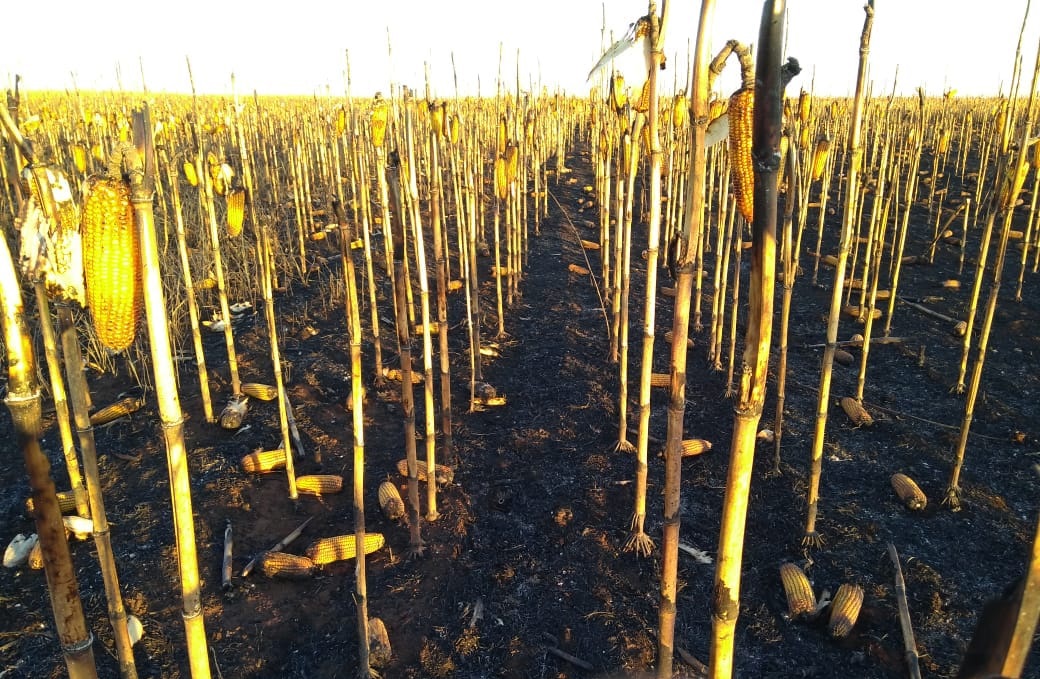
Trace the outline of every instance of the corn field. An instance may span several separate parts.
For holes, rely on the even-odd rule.
[[[866,5],[854,98],[819,97],[796,59],[781,61],[781,24],[766,6],[758,39],[698,44],[672,93],[659,82],[667,2],[654,3],[620,43],[646,44],[646,82],[626,82],[606,54],[583,96],[523,86],[500,74],[494,97],[435,96],[427,83],[389,84],[382,92],[306,97],[9,90],[0,128],[0,220],[9,254],[0,253],[6,416],[0,422],[9,455],[0,469],[0,535],[7,550],[0,580],[0,677],[491,677],[682,676],[1031,677],[1040,663],[1030,646],[1040,609],[1037,484],[1040,467],[1040,229],[1036,78],[1017,64],[1009,95],[983,99],[940,90],[895,97],[864,81],[874,6]],[[739,67],[739,91],[717,92],[715,77]]]

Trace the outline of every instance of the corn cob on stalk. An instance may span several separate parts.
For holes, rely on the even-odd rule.
[[[386,517],[391,520],[398,520],[403,518],[405,514],[405,507],[403,501],[397,488],[391,481],[383,481],[378,489],[378,499],[380,507]]]
[[[846,396],[841,399],[841,407],[856,427],[873,425],[873,420],[871,416],[855,398]]]
[[[754,172],[751,155],[754,96],[754,90],[749,88],[741,88],[730,97],[729,106],[729,147],[731,171],[735,199],[742,216],[750,224],[753,220]]]
[[[851,584],[841,584],[832,600],[828,626],[831,636],[837,638],[841,638],[847,635],[856,623],[862,606],[864,595],[863,589],[857,585]]]
[[[259,564],[264,575],[271,577],[279,577],[293,579],[303,579],[313,575],[315,568],[315,564],[310,558],[278,551],[267,551],[260,557]]]
[[[616,73],[612,79],[610,85],[610,101],[614,109],[618,113],[622,113],[628,102],[628,98],[623,75]]]
[[[435,476],[437,485],[444,485],[449,484],[453,481],[454,473],[451,467],[437,463],[435,467],[436,471]],[[417,477],[420,482],[427,482],[427,465],[425,461],[417,461]],[[397,468],[400,474],[407,477],[408,473],[407,460],[402,459],[397,462]]]
[[[60,510],[64,514],[71,514],[76,512],[76,504],[73,491],[69,490],[67,491],[57,491],[56,494]],[[31,516],[34,514],[35,506],[31,497],[28,497],[25,502],[26,513]]]
[[[343,478],[338,475],[304,475],[296,478],[296,488],[299,493],[319,496],[338,493],[342,491],[343,485]]]
[[[900,499],[907,508],[914,511],[924,509],[927,505],[927,497],[916,483],[911,478],[904,474],[900,473],[892,474],[891,483],[893,488]]]
[[[271,401],[277,398],[277,389],[275,386],[259,383],[243,383],[241,386],[241,391],[244,395],[256,398],[263,401]]]
[[[241,189],[230,192],[226,197],[227,211],[227,224],[229,236],[236,237],[240,235],[243,230],[245,198],[245,192]]]
[[[101,426],[133,413],[140,409],[143,405],[143,399],[136,397],[126,397],[113,404],[99,410],[90,416],[90,422],[92,426]]]
[[[389,106],[387,101],[380,98],[374,104],[371,116],[371,136],[374,148],[383,148],[389,113]]]
[[[354,534],[319,539],[306,548],[306,556],[316,565],[326,565],[333,562],[352,559],[357,556],[356,540]],[[383,535],[379,533],[366,533],[364,540],[364,554],[368,555],[383,547],[385,540]]]
[[[797,618],[812,614],[816,608],[816,598],[807,577],[800,567],[793,563],[787,562],[780,567],[781,578],[788,604],[788,611],[791,618]]]
[[[496,194],[500,200],[505,200],[508,194],[508,181],[506,164],[506,160],[501,156],[496,159],[494,166],[494,183]]]
[[[240,464],[244,472],[251,473],[264,473],[280,469],[285,466],[285,452],[281,449],[273,450],[258,450],[244,456],[241,460]]]
[[[799,104],[799,120],[803,126],[807,124],[809,120],[811,107],[811,95],[806,90],[802,89],[800,92],[798,106]]]
[[[74,165],[80,174],[85,174],[87,170],[87,148],[81,143],[74,143],[71,148]]]
[[[817,142],[812,158],[811,181],[818,181],[823,175],[829,153],[830,141],[826,136],[822,136]]]
[[[91,183],[83,205],[81,229],[86,296],[97,336],[104,346],[115,352],[125,350],[133,342],[143,303],[141,279],[140,244],[127,184],[120,179],[99,179]]]
[[[182,168],[185,178],[192,187],[198,187],[198,176],[194,164],[189,161],[184,161]]]

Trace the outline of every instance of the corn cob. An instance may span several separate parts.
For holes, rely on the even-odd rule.
[[[437,335],[439,332],[439,326],[437,321],[431,321],[428,326],[426,324],[416,323],[413,327],[413,334],[418,335],[424,332],[424,329],[428,327],[431,335]]]
[[[315,563],[308,557],[275,551],[267,551],[260,557],[259,564],[263,573],[269,577],[280,577],[292,579],[303,579],[313,575],[315,568]]]
[[[343,485],[343,478],[338,475],[332,475],[323,474],[319,475],[309,475],[296,477],[296,487],[299,493],[303,494],[319,496],[338,493],[342,491]]]
[[[128,185],[119,179],[98,179],[90,185],[82,209],[82,251],[87,303],[90,309],[96,334],[104,346],[113,351],[123,351],[133,342],[143,302],[141,280],[140,245]]]
[[[841,349],[836,349],[834,353],[834,361],[845,366],[852,365],[855,360],[854,356],[850,353]]]
[[[668,388],[671,384],[671,377],[669,373],[652,373],[651,375],[650,386],[658,388]]]
[[[780,165],[778,173],[778,187],[783,183],[788,163],[787,164],[787,159],[790,140],[788,134],[781,135],[779,150]]]
[[[70,514],[76,512],[76,505],[73,491],[69,490],[67,491],[57,491],[56,495],[61,513],[64,514]],[[34,514],[35,506],[32,497],[26,499],[25,505],[27,514],[31,516]]]
[[[859,320],[865,321],[868,311],[866,307],[861,307],[854,304],[843,306],[842,313],[848,317]],[[881,318],[883,314],[882,310],[879,308],[874,308],[872,315],[874,320]]]
[[[810,130],[808,126],[803,126],[801,129],[799,139],[799,144],[800,148],[808,148],[810,140]]]
[[[645,114],[649,111],[650,97],[650,81],[648,77],[644,82],[640,91],[638,99],[632,103],[632,107],[634,111],[640,112]],[[643,129],[648,131],[648,125]]]
[[[1019,164],[1013,177],[1010,175],[1005,178],[1004,187],[1001,194],[1001,208],[1005,210],[1015,207],[1029,172],[1030,165],[1027,161],[1023,160]]]
[[[229,236],[236,237],[240,235],[243,227],[244,215],[245,193],[241,190],[236,190],[229,193],[226,198],[227,206],[227,224]]]
[[[628,102],[627,91],[625,85],[624,78],[620,73],[616,73],[611,81],[610,90],[610,101],[615,111],[619,114],[623,112]]]
[[[383,367],[383,376],[388,379],[399,382],[403,380],[403,374],[401,370],[396,368],[391,368]],[[411,377],[411,382],[414,384],[422,383],[423,377],[421,373],[412,370]]]
[[[503,114],[500,118],[497,130],[497,141],[496,150],[498,156],[503,156],[506,150],[507,134],[506,118]]]
[[[495,160],[494,171],[494,180],[496,194],[500,200],[504,200],[507,196],[508,192],[508,183],[506,167],[506,162],[504,158],[500,156]]]
[[[891,483],[893,488],[900,499],[908,509],[916,511],[923,509],[927,506],[927,497],[916,483],[911,478],[904,474],[900,473],[892,474]]]
[[[862,606],[864,595],[863,589],[857,585],[851,584],[841,584],[832,600],[828,626],[831,636],[837,638],[841,638],[847,635],[853,628],[858,618]]]
[[[28,554],[27,563],[28,567],[33,570],[40,570],[44,568],[44,564],[42,554],[42,544],[37,540]]]
[[[599,243],[582,239],[581,244],[584,249],[593,250],[598,250],[601,248]]]
[[[936,147],[936,154],[946,154],[949,148],[950,136],[950,129],[944,129],[940,134]]]
[[[225,429],[237,429],[241,426],[248,409],[248,397],[244,396],[238,398],[233,398],[224,408],[219,418],[221,427]]]
[[[92,426],[101,426],[133,413],[142,407],[144,402],[142,398],[134,397],[126,397],[109,406],[101,409],[90,416],[90,422]]]
[[[217,282],[214,278],[210,277],[206,277],[195,284],[195,288],[199,290],[208,290],[216,288]]]
[[[507,399],[505,395],[495,395],[491,396],[478,396],[472,399],[473,405],[496,407],[506,405]]]
[[[841,400],[841,407],[856,427],[873,425],[873,420],[871,416],[863,407],[859,401],[852,397],[843,397]]]
[[[438,136],[443,136],[445,130],[444,125],[445,105],[441,102],[428,102],[428,106],[431,114],[431,126],[434,133]]]
[[[400,494],[396,486],[390,481],[383,481],[378,488],[378,499],[380,507],[386,517],[391,520],[397,520],[403,518],[405,514],[405,507]]]
[[[811,181],[817,181],[822,177],[825,169],[829,153],[830,143],[828,137],[822,136],[817,142],[812,158]]]
[[[448,286],[448,290],[453,292],[462,289],[463,285],[463,280],[456,279],[449,281]]]
[[[458,144],[461,132],[461,122],[458,115],[454,115],[451,117],[450,130],[450,141],[452,145]]]
[[[382,99],[377,97],[371,115],[371,137],[374,148],[383,148],[388,120],[389,110],[388,102]]]
[[[1030,162],[1031,166],[1035,169],[1040,169],[1040,142],[1033,144],[1032,148],[1032,152],[1030,155]]]
[[[712,449],[712,443],[704,439],[684,439],[681,443],[681,457],[688,457],[697,456]]]
[[[803,89],[800,92],[798,106],[799,104],[799,120],[803,126],[807,124],[809,120],[811,107],[811,95]]]
[[[673,127],[678,129],[684,125],[688,116],[688,106],[686,97],[684,93],[676,94],[673,100]]]
[[[195,166],[191,161],[185,161],[182,166],[182,170],[185,178],[192,187],[196,187],[198,184],[198,177]]]
[[[821,263],[829,267],[836,267],[838,263],[838,257],[834,255],[829,254],[825,255],[821,258]]]
[[[568,270],[573,273],[584,276],[585,275],[589,275],[590,271],[586,268],[573,263],[568,265]]]
[[[709,105],[709,121],[714,121],[726,113],[730,102],[726,99],[713,99]]]
[[[274,400],[277,396],[277,387],[260,383],[241,383],[241,391],[244,395],[256,398],[260,400],[267,401]]]
[[[437,463],[435,467],[436,471],[435,477],[437,485],[443,485],[450,484],[453,480],[454,472],[450,467]],[[422,482],[427,482],[427,466],[426,462],[421,460],[417,462],[417,479]],[[407,460],[402,459],[397,462],[397,469],[402,476],[408,477],[408,471]]]
[[[514,141],[510,141],[507,145],[505,154],[506,170],[506,180],[510,186],[516,182],[518,172],[519,156],[518,144]]]
[[[281,449],[273,450],[258,450],[244,456],[241,460],[240,464],[244,472],[251,473],[264,473],[277,470],[282,468],[286,465],[285,452]]]
[[[729,147],[731,171],[735,199],[741,214],[749,224],[753,221],[754,174],[751,156],[754,96],[754,89],[742,88],[729,97]]]
[[[345,132],[347,127],[346,112],[344,108],[340,107],[337,111],[335,125],[337,136],[342,136]]]
[[[72,146],[72,153],[74,165],[79,173],[85,174],[87,169],[87,151],[83,144],[77,143]]]
[[[807,577],[800,567],[793,563],[787,562],[780,566],[780,574],[788,604],[788,610],[790,618],[797,618],[812,614],[816,608],[816,598]]]
[[[671,344],[674,338],[673,331],[668,330],[665,334],[665,342]],[[688,337],[687,340],[687,348],[693,348],[695,344],[693,339]]]
[[[369,648],[369,659],[371,667],[378,670],[383,668],[391,662],[392,658],[392,651],[387,630],[384,622],[380,618],[374,617],[368,620],[369,628],[368,632]]]
[[[342,535],[317,540],[310,545],[305,552],[308,558],[315,564],[321,566],[337,561],[353,559],[357,556],[356,540],[354,535]],[[370,554],[379,549],[385,544],[384,536],[379,533],[366,533],[364,540],[364,554]]]

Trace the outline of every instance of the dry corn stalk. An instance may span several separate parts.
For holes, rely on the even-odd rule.
[[[131,414],[135,412],[141,408],[143,404],[143,399],[138,397],[126,397],[118,401],[113,404],[99,410],[90,416],[90,422],[92,426],[100,426],[104,425]]]
[[[924,509],[927,505],[927,497],[917,484],[911,478],[904,474],[900,473],[892,474],[891,481],[892,486],[900,500],[908,509],[916,511]]]
[[[453,470],[449,467],[438,463],[435,467],[436,471],[435,476],[437,485],[444,485],[452,483],[454,475]],[[427,466],[425,461],[417,461],[417,477],[420,482],[427,482]],[[398,461],[397,466],[399,473],[406,477],[408,477],[407,460],[403,459]]]
[[[398,520],[403,518],[405,514],[405,507],[401,496],[395,484],[390,481],[383,481],[378,489],[378,499],[380,507],[386,517],[391,520]]]
[[[103,178],[93,181],[84,200],[81,226],[86,297],[98,338],[106,348],[116,352],[125,350],[133,342],[143,303],[141,277],[140,243],[130,199],[130,189],[123,180]]]
[[[816,599],[811,585],[802,569],[793,563],[788,562],[781,565],[780,574],[788,605],[789,616],[794,619],[812,614],[816,608]]]
[[[278,551],[267,551],[260,557],[259,564],[263,573],[269,577],[280,577],[292,579],[304,579],[314,574],[315,564],[310,558]]]
[[[831,603],[830,619],[828,625],[831,636],[841,638],[847,635],[853,628],[858,618],[862,606],[864,595],[863,589],[857,585],[851,584],[841,584],[838,589]]]
[[[873,419],[859,401],[852,397],[847,396],[841,399],[841,407],[856,427],[873,425]]]
[[[754,172],[751,155],[754,96],[754,89],[743,87],[730,96],[729,107],[729,148],[732,179],[735,199],[741,214],[748,223],[753,222],[754,180]]]
[[[357,552],[355,535],[351,534],[319,539],[306,548],[306,556],[315,564],[320,566],[339,561],[352,559],[357,556]],[[368,555],[381,548],[386,543],[383,535],[379,533],[366,533],[364,541],[364,553]]]
[[[243,457],[240,463],[243,471],[249,473],[264,473],[278,470],[285,466],[285,453],[282,449],[266,450],[261,450],[255,451]]]
[[[320,474],[318,475],[310,475],[300,476],[296,478],[296,488],[299,493],[320,496],[342,492],[343,486],[343,478],[338,475]]]

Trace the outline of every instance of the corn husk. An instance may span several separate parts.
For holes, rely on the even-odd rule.
[[[15,568],[19,567],[27,562],[30,553],[38,541],[38,535],[34,533],[29,535],[21,534],[17,534],[8,545],[4,553],[3,564],[5,568]]]

